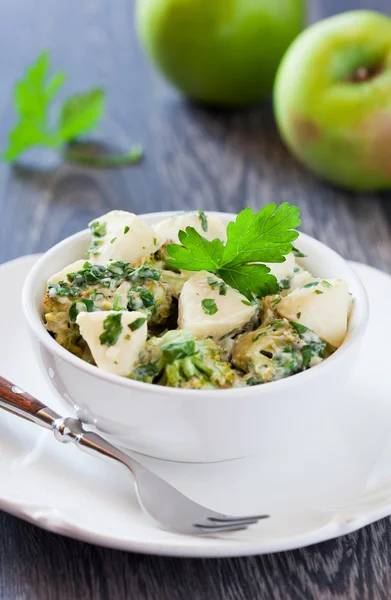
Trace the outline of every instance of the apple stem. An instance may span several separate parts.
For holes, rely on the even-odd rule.
[[[383,71],[383,67],[380,65],[372,67],[360,66],[353,74],[350,80],[354,83],[358,83],[365,82],[373,78],[379,74]]]

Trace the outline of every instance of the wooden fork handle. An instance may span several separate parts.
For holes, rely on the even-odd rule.
[[[38,412],[46,408],[44,404],[34,397],[6,379],[0,376],[0,403],[3,407],[12,411],[13,408],[23,412],[27,416],[35,417]]]

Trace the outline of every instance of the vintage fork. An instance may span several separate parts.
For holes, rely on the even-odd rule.
[[[230,516],[209,509],[193,501],[168,483],[153,473],[127,454],[94,432],[86,431],[79,419],[69,417],[64,418],[29,394],[4,378],[0,377],[0,408],[53,431],[56,439],[61,442],[74,442],[79,449],[96,456],[100,456],[121,463],[133,473],[137,496],[141,506],[153,519],[166,529],[185,534],[200,535],[214,535],[222,533],[243,530],[269,515]]]

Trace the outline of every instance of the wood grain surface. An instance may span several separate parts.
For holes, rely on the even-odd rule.
[[[324,241],[347,258],[365,262],[391,273],[391,194],[348,194],[320,182],[297,165],[283,146],[277,134],[269,103],[246,111],[225,111],[207,110],[184,101],[154,72],[141,52],[134,32],[132,0],[2,0],[0,7],[0,44],[1,52],[0,137],[2,141],[14,119],[10,90],[18,76],[43,47],[51,48],[55,68],[64,68],[69,74],[66,90],[71,93],[99,83],[107,88],[109,100],[108,113],[99,136],[125,149],[136,141],[144,145],[147,157],[141,166],[120,170],[97,171],[66,166],[42,173],[0,165],[0,262],[25,254],[43,251],[64,237],[84,227],[89,220],[115,207],[137,212],[193,208],[237,211],[247,205],[258,207],[271,201],[296,203],[301,207],[304,231]],[[198,560],[159,558],[103,549],[51,534],[0,512],[0,600],[65,600],[82,599],[183,600],[318,599],[388,600],[391,596],[391,519],[385,519],[352,535],[297,551],[244,559]],[[347,9],[369,8],[391,13],[390,0],[308,0],[310,21]]]

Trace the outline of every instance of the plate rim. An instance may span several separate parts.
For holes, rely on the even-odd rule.
[[[155,555],[176,557],[199,558],[215,558],[258,555],[294,550],[333,539],[354,532],[391,514],[391,478],[384,480],[382,485],[390,487],[390,502],[379,505],[367,506],[359,515],[348,518],[344,517],[342,521],[337,519],[338,515],[332,515],[329,521],[323,525],[311,531],[294,535],[290,537],[269,542],[263,544],[260,538],[246,540],[233,537],[219,538],[219,545],[215,545],[217,540],[213,539],[213,545],[208,546],[208,538],[197,538],[202,544],[192,545],[184,544],[180,541],[192,537],[179,534],[173,534],[179,542],[173,544],[170,540],[164,541],[154,541],[149,537],[142,541],[135,539],[113,537],[92,530],[88,528],[81,528],[63,518],[55,520],[36,516],[29,510],[28,503],[16,500],[11,497],[0,496],[0,510],[5,512],[50,532],[63,535],[69,538],[113,549]],[[10,267],[33,263],[39,258],[40,253],[21,256],[0,264],[0,277],[2,271]],[[366,269],[391,279],[391,275],[372,266],[355,261],[348,261],[357,270],[360,277],[360,269]],[[49,506],[42,505],[42,510],[53,508]]]

